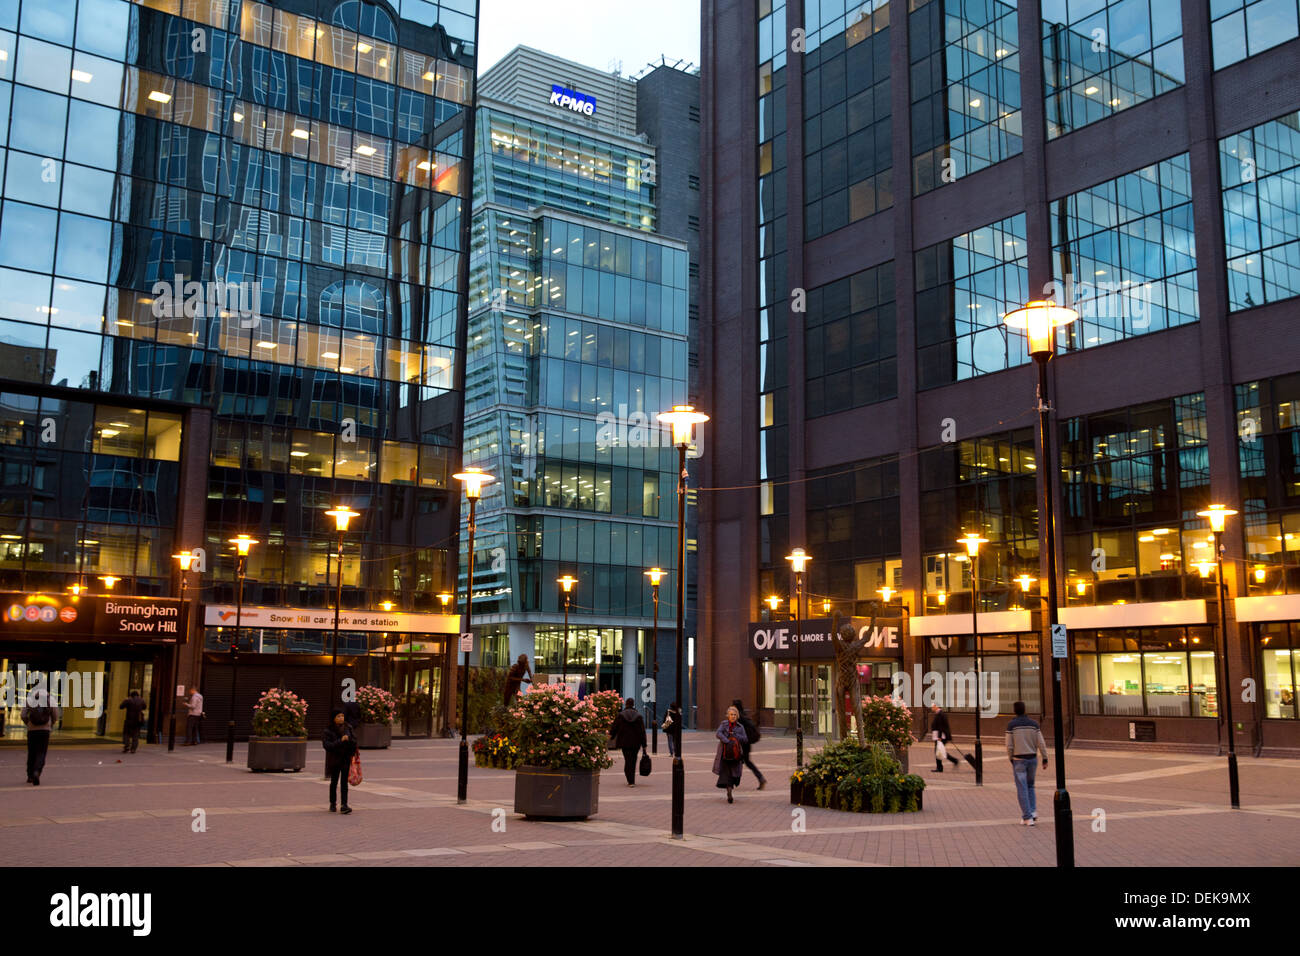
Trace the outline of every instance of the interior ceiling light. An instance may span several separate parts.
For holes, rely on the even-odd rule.
[[[149,100],[163,104],[169,103],[172,98],[170,94],[155,90],[150,92],[148,95]]]

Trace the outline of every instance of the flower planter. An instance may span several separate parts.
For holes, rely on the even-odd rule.
[[[247,761],[248,768],[254,772],[275,771],[300,771],[306,766],[307,737],[254,737],[249,738]]]
[[[806,785],[800,782],[791,781],[791,805],[822,808],[816,802],[814,785]],[[833,790],[829,795],[829,803],[824,809],[848,812],[852,812],[849,807],[841,805],[839,793]],[[917,793],[917,812],[923,810],[923,791]],[[872,812],[867,804],[860,812],[867,813]],[[900,808],[897,812],[909,812]]]
[[[514,811],[532,819],[584,819],[595,814],[598,808],[599,770],[555,769],[532,766],[521,766],[516,771]]]
[[[391,725],[364,722],[355,728],[357,745],[361,749],[380,749],[387,748],[391,745],[392,735]]]

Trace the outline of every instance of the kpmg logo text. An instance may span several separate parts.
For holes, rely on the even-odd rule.
[[[552,105],[564,108],[590,116],[594,115],[596,108],[596,100],[594,96],[580,93],[554,84],[549,102]]]

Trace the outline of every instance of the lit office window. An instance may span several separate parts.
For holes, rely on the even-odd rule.
[[[920,195],[1021,152],[1020,76],[1017,11],[1014,3],[997,0],[982,4],[947,4],[930,0],[913,0],[910,16],[913,180],[914,194]]]
[[[1043,0],[1042,7],[1044,85],[1049,138],[1055,138],[1176,88],[1185,82],[1180,4],[1163,0]]]

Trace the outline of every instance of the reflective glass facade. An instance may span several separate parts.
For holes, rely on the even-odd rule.
[[[894,397],[897,393],[896,340],[894,297],[894,275],[892,262],[809,291],[809,311],[805,321],[807,368],[805,383],[807,413],[810,417],[863,406]]]
[[[1230,310],[1241,310],[1300,295],[1300,112],[1295,112],[1220,140],[1219,145],[1224,229],[1226,246]]]
[[[1300,36],[1300,11],[1296,0],[1209,0],[1212,33],[1214,69],[1220,69]]]
[[[1021,152],[1021,130],[1018,20],[1016,4],[1000,0],[972,3],[949,3],[938,0],[910,0],[910,43],[912,118],[913,192],[917,196]]]
[[[1048,137],[1054,138],[1102,119],[1178,87],[1185,81],[1180,4],[1166,0],[1044,0],[1042,7],[1044,93],[1046,97]]]
[[[1080,317],[1062,337],[1062,348],[1086,348],[1197,321],[1199,313],[1192,200],[1188,156],[1182,154],[1052,202],[1053,265],[1058,286],[1056,299],[1075,308]]]
[[[1020,214],[915,252],[915,297],[917,318],[918,382],[921,388],[937,386],[1009,368],[1029,361],[1021,337],[1008,331],[1002,321],[1002,314],[1028,300],[1024,214]]]
[[[686,243],[657,235],[657,147],[636,138],[535,116],[525,105],[488,101],[479,109],[477,198],[473,223],[465,459],[497,476],[480,501],[476,539],[474,622],[485,641],[479,664],[499,666],[525,652],[540,670],[560,672],[564,603],[556,578],[567,573],[578,578],[571,601],[567,671],[593,676],[599,638],[603,687],[621,687],[623,657],[635,653],[640,627],[648,628],[652,599],[644,569],[675,566],[676,452],[654,415],[686,399],[690,269]],[[676,583],[671,573],[662,582],[665,622]]]
[[[210,409],[214,417],[195,454],[208,461],[200,539],[179,541],[160,529],[147,550],[140,543],[114,569],[144,590],[167,588],[176,547],[205,547],[204,597],[232,601],[234,568],[227,539],[243,531],[260,540],[249,560],[245,602],[328,607],[337,570],[327,506],[343,499],[362,512],[344,567],[344,606],[370,607],[389,599],[401,610],[433,609],[433,593],[446,586],[456,504],[447,487],[460,432],[461,193],[476,30],[471,1],[395,3],[396,19],[379,6],[351,0],[288,10],[261,3],[188,0],[46,2],[0,3],[0,142],[5,178],[0,230],[0,377],[86,391],[86,403],[42,398],[39,414],[77,423],[56,445],[86,464],[82,513],[54,513],[30,495],[13,533],[30,537],[24,553],[35,554],[46,518],[72,519],[79,527],[133,520],[138,530],[171,524],[178,478],[149,453],[175,444],[168,421],[185,417],[177,408]],[[168,488],[168,500],[148,505],[140,489]],[[92,571],[106,562],[89,555],[80,567]]]
[[[1246,576],[1249,592],[1259,594],[1300,593],[1300,562],[1296,553],[1300,551],[1300,373],[1238,385],[1236,391],[1238,448],[1249,572]]]

